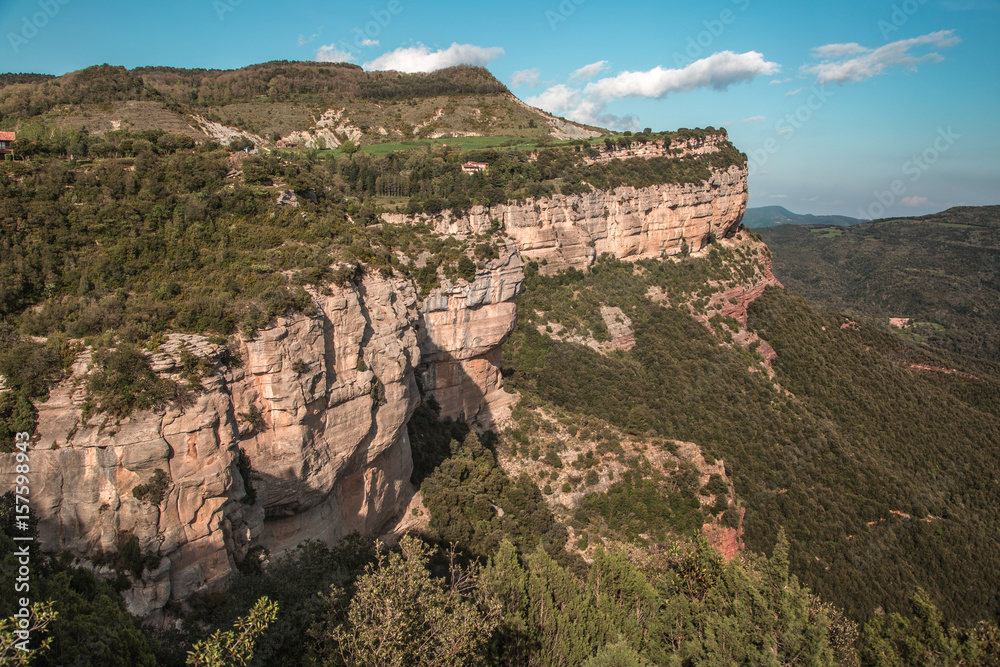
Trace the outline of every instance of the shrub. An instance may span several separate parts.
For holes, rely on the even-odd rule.
[[[135,486],[132,490],[132,494],[135,498],[153,505],[158,506],[163,500],[170,482],[169,476],[161,469],[156,469],[153,474],[152,478],[149,482]]]
[[[543,463],[552,467],[557,468],[562,468],[563,464],[562,460],[559,456],[553,449],[549,449],[543,459]]]
[[[476,277],[476,265],[468,256],[463,255],[459,258],[458,265],[458,274],[465,280],[472,283]]]
[[[254,475],[251,464],[251,460],[244,449],[240,447],[237,460],[237,468],[243,482],[244,486],[245,495],[243,499],[243,504],[252,505],[256,502],[257,494],[252,482]]]
[[[122,419],[138,410],[146,410],[161,404],[177,395],[176,383],[160,377],[152,371],[148,358],[142,351],[130,344],[121,344],[115,350],[101,349],[94,354],[94,370],[91,374],[88,386],[88,398],[93,409]]]

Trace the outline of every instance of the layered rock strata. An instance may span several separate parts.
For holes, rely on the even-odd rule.
[[[513,331],[516,321],[515,299],[522,289],[524,277],[524,264],[512,243],[508,243],[499,259],[490,261],[477,271],[474,281],[453,286],[449,284],[432,292],[421,304],[420,346],[423,360],[421,376],[424,387],[440,406],[442,418],[460,419],[484,428],[504,418],[515,397],[503,391],[500,367],[500,352],[502,344]]]
[[[748,195],[746,169],[734,166],[727,170],[714,172],[708,181],[696,184],[664,184],[641,188],[626,186],[578,195],[560,195],[491,207],[475,206],[463,217],[454,217],[447,213],[428,220],[438,233],[459,236],[487,233],[498,220],[525,260],[540,262],[540,272],[549,275],[571,267],[585,271],[605,252],[624,260],[636,260],[680,254],[686,246],[695,252],[705,246],[711,236],[722,237],[737,228],[745,212]],[[387,222],[403,223],[414,219],[401,215],[386,215]]]
[[[629,260],[680,253],[684,244],[697,251],[712,234],[721,237],[738,225],[746,206],[746,170],[734,166],[697,185],[658,185],[476,208],[460,219],[445,215],[433,222],[440,234],[470,235],[488,231],[498,219],[511,240],[498,259],[482,264],[471,282],[446,283],[419,303],[411,283],[370,274],[356,284],[314,292],[315,314],[282,317],[250,340],[234,342],[240,363],[222,363],[227,350],[198,336],[174,335],[149,359],[154,370],[181,383],[191,355],[205,359],[211,368],[184,400],[117,421],[101,415],[83,418],[90,359],[88,351],[78,357],[71,377],[59,384],[39,408],[39,423],[32,451],[32,511],[39,520],[39,538],[46,551],[65,551],[88,560],[117,550],[133,534],[154,565],[126,596],[130,611],[158,624],[167,602],[184,603],[192,594],[220,590],[240,560],[258,545],[275,554],[312,538],[332,542],[351,531],[378,532],[397,519],[412,498],[410,446],[405,426],[420,399],[416,377],[442,408],[442,415],[487,427],[502,418],[514,397],[502,391],[499,348],[513,329],[526,260],[538,261],[543,274],[571,267],[586,269],[604,252]],[[0,490],[14,486],[12,455],[0,453]],[[159,485],[163,496],[132,491]],[[627,323],[623,321],[622,344],[628,343]],[[683,149],[711,150],[708,144]]]
[[[39,522],[39,541],[47,551],[66,551],[85,560],[118,550],[131,534],[157,566],[146,571],[127,596],[130,611],[155,624],[163,620],[161,609],[169,601],[182,603],[195,593],[219,590],[253,545],[276,553],[313,538],[331,542],[351,531],[377,532],[393,521],[410,502],[412,463],[406,425],[419,400],[414,371],[421,358],[415,330],[418,317],[415,294],[409,283],[374,278],[315,297],[316,314],[283,318],[238,347],[242,362],[226,366],[219,362],[224,349],[199,336],[173,335],[149,361],[161,376],[180,380],[185,355],[207,359],[212,368],[184,400],[115,421],[103,415],[82,419],[90,352],[77,358],[72,376],[59,384],[39,407],[39,423],[31,453],[31,510]],[[13,488],[13,454],[0,454],[0,489]],[[153,483],[163,480],[162,498],[133,493],[137,486]],[[246,452],[252,470],[240,465],[240,448]],[[257,495],[251,504],[248,485]]]

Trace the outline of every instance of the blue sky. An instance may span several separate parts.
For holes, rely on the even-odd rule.
[[[751,157],[751,206],[782,205],[796,212],[835,213],[861,217],[928,213],[955,205],[1000,204],[1000,132],[997,128],[1000,88],[1000,0],[903,0],[782,3],[764,0],[717,0],[699,3],[588,0],[514,1],[499,3],[380,0],[373,2],[264,2],[260,0],[177,0],[171,3],[65,0],[4,0],[0,6],[0,71],[62,73],[95,64],[230,68],[271,60],[349,60],[370,68],[426,69],[462,62],[485,65],[523,99],[570,118],[621,128],[725,126],[738,147]]]

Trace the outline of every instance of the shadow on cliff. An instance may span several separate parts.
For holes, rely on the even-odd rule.
[[[489,421],[491,416],[486,394],[464,370],[461,362],[448,353],[440,349],[431,351],[434,361],[421,367],[419,375],[426,389],[422,392],[422,400],[407,425],[413,461],[412,483],[418,489],[426,478],[453,454],[452,440],[462,443],[469,432],[475,429],[479,434],[480,441],[490,449],[494,449],[496,436]],[[436,397],[443,392],[454,417],[443,408]],[[485,417],[488,423],[470,422],[465,421],[471,411],[473,418]],[[437,374],[441,368],[448,368],[448,378],[442,378]],[[441,386],[442,380],[447,380],[443,390],[435,390],[430,387]]]

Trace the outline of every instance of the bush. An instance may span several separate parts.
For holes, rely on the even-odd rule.
[[[549,449],[546,453],[542,461],[545,464],[555,468],[563,468],[563,462],[555,450]]]
[[[469,282],[473,282],[476,277],[476,265],[468,256],[463,255],[459,258],[458,265],[458,273],[463,279]]]
[[[723,514],[722,519],[723,523],[728,527],[736,530],[739,526],[741,518],[739,509],[730,506]]]
[[[33,433],[37,423],[37,411],[31,401],[22,392],[10,392],[0,393],[0,453],[15,452],[15,435],[22,432]]]
[[[88,386],[88,397],[91,409],[106,413],[118,418],[123,418],[138,410],[147,410],[177,396],[177,383],[160,377],[152,371],[148,358],[141,350],[129,344],[121,344],[115,350],[101,349],[94,354],[94,370],[91,374]]]
[[[135,498],[153,505],[157,506],[163,501],[168,487],[170,483],[170,479],[167,473],[160,469],[156,469],[153,474],[152,478],[149,482],[135,486],[132,490],[132,494]]]

